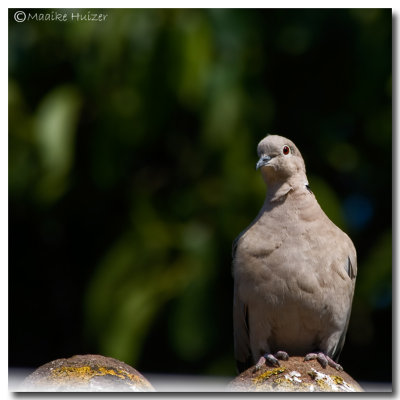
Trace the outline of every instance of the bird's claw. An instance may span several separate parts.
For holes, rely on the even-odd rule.
[[[278,351],[275,355],[276,358],[281,360],[285,361],[289,360],[289,356],[287,352],[283,351]]]
[[[282,360],[286,361],[289,359],[289,355],[285,352],[283,351],[278,351],[278,352],[273,355],[274,354],[268,353],[267,353],[260,357],[260,358],[254,368],[253,372],[257,372],[264,364],[269,364],[275,367],[280,367],[279,359]]]
[[[324,369],[325,367],[326,369],[327,365],[328,365],[335,369],[339,371],[343,371],[343,367],[339,364],[334,361],[328,356],[325,354],[321,352],[317,353],[310,353],[305,356],[304,361],[307,361],[316,359]]]

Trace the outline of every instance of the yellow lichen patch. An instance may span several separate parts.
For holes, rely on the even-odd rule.
[[[340,377],[335,375],[332,375],[330,376],[332,380],[333,380],[335,384],[339,385],[343,385],[344,381],[343,378]]]
[[[323,390],[324,391],[332,391],[332,386],[328,384],[325,380],[321,379],[315,379],[316,384],[320,387],[319,388]]]
[[[75,379],[82,380],[88,380],[97,373],[90,367],[88,366],[82,366],[80,367],[61,367],[53,369],[51,371],[52,378],[58,380],[58,379],[63,380],[70,379],[77,380]]]
[[[100,367],[96,368],[92,368],[89,366],[83,366],[79,367],[61,367],[53,369],[51,372],[52,379],[62,381],[66,383],[73,381],[76,383],[85,383],[91,379],[95,376],[101,376],[112,375],[124,380],[127,379],[133,385],[141,385],[145,387],[150,387],[148,383],[139,376],[134,375],[122,370],[115,370],[110,368]]]
[[[274,379],[274,383],[279,385],[280,384],[287,383],[291,383],[292,385],[292,383],[289,379],[285,378],[282,378],[281,377]]]
[[[275,368],[267,371],[255,378],[253,378],[253,382],[258,383],[259,383],[263,382],[267,380],[272,376],[280,374],[286,371],[287,369],[284,367],[278,367],[280,368]]]
[[[343,392],[353,392],[358,390],[353,386],[348,384],[342,377],[335,375],[328,375],[317,371],[313,369],[308,373],[314,380],[316,384],[322,391]]]
[[[112,375],[117,377],[121,379],[126,379],[126,375],[129,375],[125,372],[120,370],[116,371],[113,369],[107,369],[103,367],[99,367],[97,371],[98,371],[98,374],[96,374],[97,376]]]

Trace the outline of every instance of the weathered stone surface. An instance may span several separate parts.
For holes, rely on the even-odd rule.
[[[231,382],[228,386],[228,391],[251,392],[322,392],[363,392],[359,384],[344,371],[339,371],[329,366],[322,368],[318,361],[314,360],[303,362],[304,357],[290,357],[288,361],[280,361],[280,367],[263,366],[260,370],[254,372],[254,367],[252,367],[242,373]]]
[[[23,391],[39,391],[64,392],[68,391],[77,392],[143,392],[155,391],[151,384],[135,369],[125,363],[115,359],[98,355],[77,355],[67,359],[58,359],[45,364],[37,369],[25,379],[22,388]]]

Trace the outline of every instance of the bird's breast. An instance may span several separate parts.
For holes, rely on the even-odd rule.
[[[290,302],[307,301],[314,302],[313,297],[318,292],[324,291],[328,278],[326,274],[329,269],[329,257],[314,257],[324,251],[323,244],[320,237],[307,230],[306,224],[302,224],[302,229],[297,225],[281,227],[279,234],[272,229],[261,232],[260,225],[252,228],[244,234],[239,242],[234,263],[234,276],[243,288],[243,295],[248,302],[253,296],[260,296],[270,303],[275,305]]]

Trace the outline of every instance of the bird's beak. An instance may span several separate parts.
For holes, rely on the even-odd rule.
[[[262,155],[258,161],[256,165],[256,170],[257,170],[263,166],[267,165],[268,163],[271,159],[271,157],[267,155]]]

